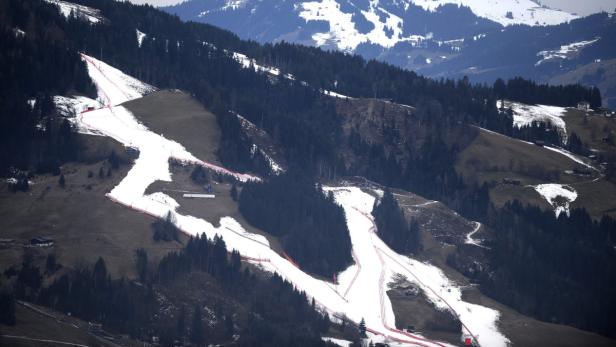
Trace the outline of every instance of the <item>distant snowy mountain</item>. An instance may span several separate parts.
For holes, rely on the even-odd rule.
[[[498,27],[516,24],[535,25],[551,25],[563,23],[575,19],[575,15],[541,6],[533,0],[364,0],[359,1],[343,0],[296,1],[286,0],[279,1],[265,0],[192,0],[165,9],[187,19],[211,23],[235,31],[241,36],[263,41],[297,41],[349,51],[354,50],[361,44],[373,44],[387,49],[401,43],[416,45],[422,40],[434,38],[448,40]]]
[[[179,15],[182,19],[208,23],[229,30],[242,37],[264,43],[284,41],[358,54],[368,59],[380,60],[433,77],[460,77],[467,75],[471,80],[492,83],[495,79],[522,76],[544,82],[555,80],[556,76],[596,61],[616,58],[615,19],[611,14],[597,14],[584,18],[562,11],[549,8],[534,0],[319,0],[309,1],[287,0],[191,0],[163,10]],[[604,94],[616,94],[612,88],[606,88]],[[587,78],[577,82],[589,84]]]
[[[488,19],[501,24],[505,26],[517,24],[532,25],[554,25],[564,23],[576,18],[577,16],[563,11],[549,8],[541,5],[535,1],[531,0],[429,0],[413,0],[408,1],[429,11],[435,11],[440,7],[447,4],[452,4],[469,7],[473,13],[480,17]]]

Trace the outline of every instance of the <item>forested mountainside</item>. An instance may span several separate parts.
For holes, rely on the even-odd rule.
[[[221,162],[231,168],[256,172],[266,179],[270,173],[250,155],[252,144],[241,133],[240,115],[265,130],[281,147],[292,174],[301,173],[301,180],[282,176],[263,182],[243,185],[238,207],[248,222],[281,239],[282,247],[308,270],[329,277],[351,263],[349,234],[331,197],[320,196],[313,184],[353,175],[366,176],[385,186],[405,189],[442,202],[467,217],[485,223],[496,235],[487,252],[490,258],[489,268],[475,276],[484,291],[494,298],[535,317],[613,336],[616,322],[611,314],[616,304],[610,294],[616,287],[614,264],[615,221],[606,215],[598,221],[581,208],[556,217],[552,213],[514,203],[498,208],[490,199],[488,184],[468,180],[456,169],[456,159],[479,127],[532,141],[544,141],[555,132],[533,132],[533,125],[519,130],[514,126],[512,111],[497,109],[497,99],[573,107],[585,99],[595,107],[602,103],[599,90],[580,86],[547,86],[518,78],[489,85],[474,84],[466,78],[458,80],[434,80],[394,66],[353,55],[290,44],[261,45],[209,25],[188,23],[148,6],[139,6],[107,0],[76,0],[77,3],[99,9],[105,20],[93,24],[73,15],[65,19],[53,4],[35,0],[4,0],[0,5],[2,39],[1,66],[3,140],[2,174],[10,178],[18,171],[27,191],[28,173],[57,172],[62,164],[78,157],[71,141],[72,128],[53,110],[52,97],[59,94],[93,96],[94,90],[79,52],[98,58],[156,87],[186,90],[216,115],[222,134],[218,154]],[[404,127],[377,121],[391,142],[369,142],[361,128],[349,129],[341,109],[363,99],[407,109]],[[388,193],[372,212],[381,237],[395,249],[402,253],[416,253],[415,226],[406,222]],[[303,301],[296,311],[273,317],[278,323],[291,315],[310,328],[306,341],[313,341],[327,320],[318,319],[304,296],[275,278],[263,290],[276,286],[289,297],[289,302]],[[215,264],[196,259],[189,248],[160,262],[160,278],[172,277],[190,267],[199,270],[226,281]],[[43,292],[41,303],[65,310],[66,285],[81,280],[79,272],[30,297],[31,290],[16,293],[21,299],[32,299]],[[122,282],[97,284],[92,272],[80,273],[103,297],[128,290]],[[302,206],[278,206],[262,202],[279,202],[286,189],[294,184]],[[248,67],[258,64],[278,69],[276,74],[245,67],[234,52],[255,59]],[[37,271],[24,265],[23,283],[38,290]],[[325,249],[326,255],[306,251],[318,247],[305,241],[308,232],[312,243],[341,243]],[[264,342],[270,328],[267,324],[252,334],[242,334]],[[237,263],[220,262],[220,269],[230,267],[238,274]],[[289,215],[277,215],[275,209],[289,208]],[[138,334],[131,325],[117,329]],[[91,313],[82,307],[80,313],[87,319]],[[251,288],[250,275],[241,279]],[[268,317],[258,306],[253,312]],[[531,263],[533,273],[521,270]],[[57,132],[52,131],[54,122],[59,123]],[[100,307],[109,302],[97,301]],[[44,155],[45,150],[57,155]]]

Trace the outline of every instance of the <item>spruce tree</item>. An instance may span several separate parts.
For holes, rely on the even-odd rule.
[[[231,196],[234,201],[237,201],[238,197],[238,193],[237,188],[235,183],[234,182],[231,188],[230,194]]]
[[[359,325],[359,333],[361,338],[365,338],[367,337],[366,330],[366,324],[364,318],[362,318]]]
[[[203,325],[201,308],[198,304],[195,307],[192,319],[190,339],[195,344],[199,345],[203,344],[204,340],[204,327]]]
[[[178,317],[176,328],[176,332],[179,337],[183,337],[186,329],[186,313],[185,306],[182,305],[179,312]]]
[[[0,296],[0,323],[7,325],[12,326],[16,324],[16,317],[15,310],[16,312],[15,303],[15,299],[13,295],[5,293],[1,293]]]

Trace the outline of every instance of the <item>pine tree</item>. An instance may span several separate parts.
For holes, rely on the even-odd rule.
[[[106,288],[108,279],[108,274],[105,262],[103,258],[100,256],[94,266],[93,273],[92,273],[94,284],[94,288],[98,289],[102,289]]]
[[[204,340],[204,327],[203,325],[201,307],[198,305],[196,305],[194,310],[191,327],[191,331],[190,338],[191,342],[195,343],[195,344],[199,345],[203,344]]]
[[[142,248],[138,248],[140,249],[135,250],[135,263],[138,275],[140,282],[145,283],[147,279],[148,269],[148,256],[146,250]]]
[[[362,318],[359,325],[359,333],[361,338],[365,338],[367,337],[366,330],[366,324],[364,318]]]
[[[65,178],[63,174],[61,174],[59,179],[58,183],[61,188],[65,188]]]
[[[46,263],[46,271],[47,273],[51,273],[55,272],[58,267],[55,254],[50,254],[47,256]]]
[[[16,317],[15,310],[16,312],[15,304],[15,300],[14,296],[3,292],[0,296],[0,323],[7,325],[12,326],[16,324]]]
[[[182,305],[179,312],[176,327],[176,332],[179,337],[183,337],[185,333],[186,327],[186,313],[185,306]]]
[[[235,183],[234,182],[231,188],[230,194],[231,196],[234,201],[237,201],[238,197],[238,193],[237,188]]]

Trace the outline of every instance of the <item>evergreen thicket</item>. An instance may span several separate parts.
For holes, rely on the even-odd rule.
[[[389,190],[385,190],[383,197],[379,200],[375,200],[375,204],[372,212],[378,231],[379,237],[389,246],[397,252],[402,254],[415,253],[421,249],[421,242],[419,226],[415,221],[407,222],[403,212],[400,208],[394,196]]]
[[[147,254],[143,249],[136,251],[136,263],[140,278],[140,284],[124,278],[112,280],[102,257],[92,266],[72,270],[55,279],[49,286],[41,288],[38,268],[31,264],[31,260],[25,260],[16,285],[27,289],[16,295],[21,299],[27,299],[63,312],[69,312],[82,319],[103,324],[104,329],[118,333],[126,333],[137,339],[149,340],[152,334],[159,336],[163,346],[172,346],[174,340],[182,340],[185,336],[197,345],[204,345],[231,340],[234,334],[239,335],[238,346],[327,346],[319,337],[329,329],[329,316],[317,312],[304,293],[298,291],[290,284],[276,274],[270,277],[257,276],[241,266],[240,254],[235,251],[228,255],[224,241],[219,236],[211,240],[203,236],[191,238],[181,251],[170,253],[161,259],[157,268],[150,272],[143,268],[143,261],[147,261]],[[205,321],[200,305],[194,306],[188,322],[185,309],[181,309],[173,330],[157,320],[164,304],[159,302],[157,294],[163,287],[168,289],[175,281],[181,281],[192,272],[206,272],[229,297],[242,305],[251,315],[250,324],[236,328],[230,311],[221,318],[220,329],[225,332],[222,336],[210,336],[205,333],[205,324],[213,324]],[[14,322],[14,296],[2,294],[0,298],[0,322],[7,324]],[[142,271],[150,275],[145,276]]]
[[[491,244],[490,259],[491,273],[481,276],[481,288],[485,293],[504,303],[516,308],[523,313],[548,321],[571,325],[615,337],[616,319],[612,313],[616,310],[616,300],[613,294],[616,290],[616,255],[614,251],[616,236],[616,220],[606,216],[595,222],[584,209],[573,209],[568,217],[564,212],[556,219],[552,211],[543,211],[537,207],[523,206],[516,201],[490,213],[487,223],[494,229],[495,241]]]
[[[342,271],[352,263],[351,250],[352,246],[343,209],[334,202],[333,195],[326,195],[322,192],[321,188],[305,177],[293,174],[287,174],[276,176],[263,183],[250,183],[245,185],[239,198],[239,209],[246,220],[256,227],[278,237],[284,249],[304,270],[330,278],[336,273]]]
[[[80,59],[76,42],[61,34],[67,23],[57,12],[57,8],[31,1],[3,1],[0,5],[0,175],[12,174],[10,168],[40,172],[50,172],[57,173],[59,165],[64,161],[75,158],[78,146],[69,123],[57,115],[52,97],[69,93],[77,93],[95,97],[95,90],[89,78],[85,65]],[[24,31],[24,34],[18,34],[17,29]]]

